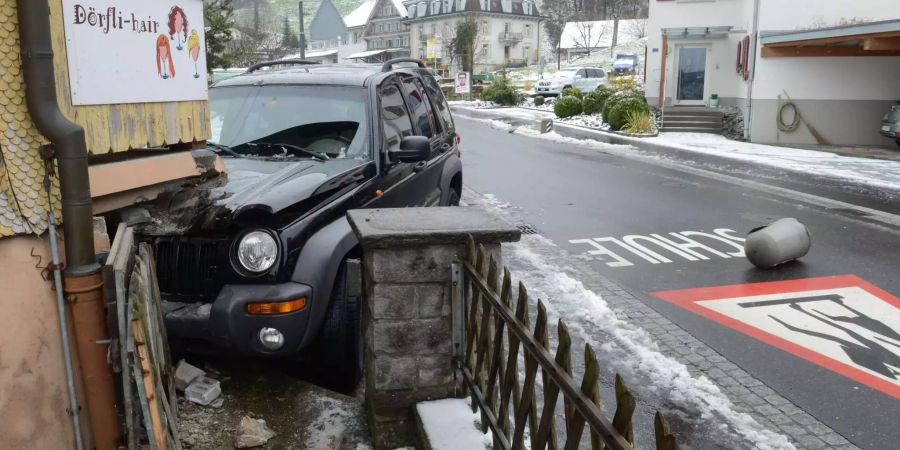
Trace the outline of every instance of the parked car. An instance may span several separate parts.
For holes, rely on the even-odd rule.
[[[208,150],[220,154],[227,169],[227,181],[220,177],[162,198],[150,212],[155,221],[137,231],[155,248],[159,286],[164,300],[167,328],[174,345],[188,352],[211,350],[249,356],[286,357],[313,355],[332,379],[354,384],[360,371],[360,292],[358,274],[359,245],[344,214],[350,209],[458,205],[462,189],[462,169],[456,131],[450,109],[434,78],[423,67],[396,67],[401,63],[419,63],[415,59],[399,58],[382,65],[328,65],[275,62],[260,64],[209,89],[212,135]]]
[[[891,107],[891,111],[886,114],[882,119],[880,132],[884,136],[894,139],[897,144],[900,145],[900,100],[897,103]]]
[[[630,53],[621,53],[616,55],[616,59],[613,65],[613,72],[618,75],[623,74],[632,74],[637,72],[638,66],[638,58],[636,54]]]
[[[605,70],[598,68],[582,67],[562,68],[552,76],[539,79],[535,86],[535,92],[540,95],[549,96],[555,96],[560,94],[565,88],[572,87],[579,89],[582,92],[588,92],[594,90],[601,85],[609,83]]]

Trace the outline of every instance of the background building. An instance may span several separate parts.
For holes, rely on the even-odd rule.
[[[478,30],[475,42],[474,73],[481,73],[496,70],[504,66],[519,67],[538,62],[541,37],[539,8],[533,0],[407,0],[405,4],[409,13],[407,23],[410,28],[410,52],[412,56],[424,60],[428,59],[431,65],[456,71],[459,63],[450,50],[450,44],[455,36],[457,25],[468,18],[476,21]],[[429,39],[432,44],[433,58],[429,58]]]

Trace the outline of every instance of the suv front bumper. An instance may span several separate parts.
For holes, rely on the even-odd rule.
[[[212,347],[247,356],[286,356],[298,353],[309,322],[309,310],[313,300],[311,287],[303,284],[289,282],[278,284],[246,285],[225,285],[212,303],[187,303],[163,302],[166,326],[170,339],[186,347],[191,351]],[[306,305],[303,309],[286,314],[270,315],[251,315],[246,312],[246,304],[257,302],[272,302],[294,300],[302,297],[307,298]],[[284,337],[284,344],[277,351],[264,348],[258,338],[259,330],[265,327],[274,328],[281,332]]]

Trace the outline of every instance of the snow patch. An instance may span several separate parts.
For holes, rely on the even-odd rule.
[[[363,426],[361,422],[361,412],[342,401],[326,397],[312,396],[311,401],[317,403],[315,409],[320,411],[317,417],[309,424],[308,429],[309,434],[306,440],[306,448],[335,448],[346,439],[349,434]],[[355,446],[357,450],[370,449],[364,444]]]
[[[485,449],[490,448],[492,441],[490,434],[481,432],[476,424],[479,419],[479,414],[472,412],[469,402],[465,399],[443,399],[439,400],[417,403],[416,408],[432,449],[436,450],[477,449]]]

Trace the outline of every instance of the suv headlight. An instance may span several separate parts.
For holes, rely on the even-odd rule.
[[[272,267],[277,260],[278,254],[278,246],[276,240],[270,233],[260,230],[256,230],[248,233],[243,236],[238,244],[236,251],[239,264],[246,270],[253,273],[260,273],[266,271]]]

